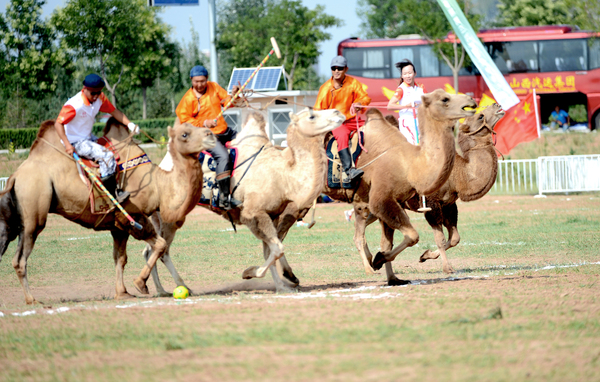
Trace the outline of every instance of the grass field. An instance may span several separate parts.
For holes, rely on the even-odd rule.
[[[43,305],[27,306],[11,263],[16,243],[10,245],[0,265],[0,381],[139,381],[381,381],[404,380],[437,381],[600,381],[600,299],[599,294],[600,194],[537,197],[527,196],[487,196],[476,202],[458,204],[461,244],[447,252],[456,274],[449,276],[441,273],[441,261],[417,262],[424,249],[433,247],[433,237],[422,215],[410,213],[411,220],[421,235],[419,244],[402,252],[393,264],[397,276],[413,282],[404,287],[387,287],[384,274],[366,275],[352,241],[353,225],[343,219],[344,204],[319,205],[316,214],[317,223],[311,230],[294,226],[285,241],[286,255],[301,283],[297,293],[276,295],[269,275],[262,280],[242,281],[241,272],[249,266],[263,264],[260,243],[242,226],[236,235],[227,221],[203,209],[196,207],[179,233],[171,251],[175,265],[196,295],[183,301],[146,296],[120,301],[113,300],[115,279],[110,234],[88,230],[52,215],[29,260],[29,278],[33,294]],[[142,268],[141,243],[131,240],[125,282],[130,293],[136,293],[132,282]],[[367,232],[373,253],[378,249],[380,228],[374,224]],[[163,265],[157,264],[167,290],[175,286]]]

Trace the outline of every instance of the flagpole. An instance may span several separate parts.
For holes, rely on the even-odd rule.
[[[534,108],[536,119],[536,124],[537,128],[538,138],[541,136],[540,119],[538,113],[537,102],[537,98],[535,88],[533,88],[533,92]]]

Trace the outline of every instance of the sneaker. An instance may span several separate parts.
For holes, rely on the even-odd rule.
[[[347,222],[350,222],[354,211],[353,209],[349,210],[344,211],[344,215]]]
[[[309,224],[302,221],[298,221],[296,225],[298,227],[307,227]]]

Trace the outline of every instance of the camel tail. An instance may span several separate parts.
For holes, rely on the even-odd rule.
[[[0,261],[8,246],[19,234],[22,229],[22,224],[17,201],[13,188],[14,182],[14,178],[11,176],[8,181],[5,190],[1,192],[0,201]]]

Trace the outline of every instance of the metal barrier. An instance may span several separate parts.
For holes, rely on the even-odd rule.
[[[4,190],[4,189],[6,185],[6,183],[8,179],[8,177],[1,177],[0,180],[0,190]]]
[[[496,181],[491,191],[493,193],[533,193],[538,192],[538,163],[536,159],[530,159],[526,160],[498,160],[498,171]]]
[[[600,155],[573,155],[569,156],[538,157],[539,194],[548,193],[559,193],[589,191],[600,191]]]

